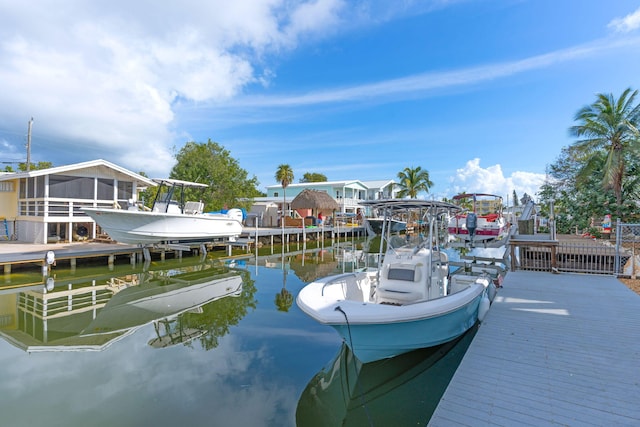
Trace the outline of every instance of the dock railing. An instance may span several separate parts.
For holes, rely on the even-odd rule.
[[[512,271],[519,270],[558,272],[571,272],[595,274],[605,274],[618,275],[619,271],[616,266],[620,261],[620,256],[625,257],[625,252],[620,253],[613,244],[607,240],[586,238],[579,236],[560,236],[554,240],[550,239],[549,235],[513,235],[509,241]]]
[[[510,249],[511,269],[560,272],[572,272],[596,274],[610,274],[619,277],[629,277],[633,279],[640,277],[640,224],[624,223],[617,220],[614,235],[604,234],[605,238],[596,238],[592,236],[568,235],[561,235],[552,240],[549,235],[540,234],[532,235],[512,235],[509,240]]]

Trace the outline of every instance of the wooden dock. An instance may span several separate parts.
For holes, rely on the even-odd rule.
[[[160,259],[164,259],[166,253],[177,253],[177,257],[181,257],[183,252],[189,252],[203,253],[215,246],[225,246],[230,257],[232,247],[242,247],[249,253],[255,246],[255,241],[268,245],[281,244],[283,235],[286,242],[302,242],[310,239],[317,240],[328,237],[334,243],[347,236],[365,237],[366,233],[364,227],[357,227],[337,226],[306,228],[298,227],[272,228],[249,228],[245,227],[241,236],[233,242],[197,242],[172,245],[159,245],[149,248],[119,243],[87,242],[35,244],[12,241],[0,241],[0,267],[6,275],[11,275],[14,266],[20,266],[28,268],[46,268],[45,257],[49,251],[54,252],[56,262],[61,261],[69,262],[72,268],[76,267],[78,260],[97,260],[101,258],[106,259],[108,265],[112,265],[117,257],[127,257],[133,265],[150,257],[149,253],[145,254],[145,250],[159,254]]]
[[[253,244],[257,241],[264,245],[269,245],[280,244],[284,236],[284,241],[293,242],[310,239],[317,240],[329,238],[333,240],[348,236],[356,236],[364,238],[367,234],[365,228],[361,226],[310,227],[305,228],[299,227],[286,227],[282,228],[276,227],[261,228],[251,227],[244,227],[243,231],[238,240],[244,243]]]
[[[428,426],[584,426],[623,426],[640,425],[640,361],[640,297],[612,276],[583,275],[567,273],[557,274],[516,270],[508,274],[503,285],[432,417]]]
[[[141,249],[131,245],[96,243],[46,244],[33,244],[14,242],[3,242],[0,246],[0,267],[2,267],[5,275],[10,274],[14,265],[19,265],[46,266],[45,257],[50,250],[54,253],[56,262],[64,260],[69,261],[74,268],[78,259],[85,259],[106,258],[109,265],[112,264],[117,256],[122,256],[135,257],[136,253],[141,252]]]
[[[143,262],[145,248],[135,245],[111,243],[83,242],[48,244],[36,244],[13,242],[2,242],[0,246],[0,266],[6,276],[11,274],[14,266],[21,266],[25,268],[47,268],[46,258],[48,253],[52,251],[55,262],[67,262],[73,270],[79,262],[86,261],[97,261],[101,259],[106,260],[106,265],[111,266],[115,263],[116,258],[126,257],[132,265]],[[159,259],[165,259],[165,253],[179,253],[178,258],[185,251],[193,251],[202,250],[199,245],[180,245],[152,248],[146,250],[159,254]]]

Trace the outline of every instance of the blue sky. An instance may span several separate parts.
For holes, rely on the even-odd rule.
[[[224,146],[249,174],[258,178],[261,190],[276,183],[274,175],[279,164],[290,164],[297,182],[307,171],[325,174],[329,180],[366,180],[393,179],[406,167],[421,167],[429,172],[434,185],[428,197],[449,197],[461,191],[489,192],[511,197],[513,190],[535,196],[547,168],[572,140],[568,132],[578,109],[593,102],[597,93],[620,94],[626,88],[640,89],[640,1],[462,0],[411,1],[359,0],[269,0],[130,2],[39,1],[22,3],[0,0],[0,162],[25,161],[28,120],[33,117],[31,161],[52,161],[55,166],[102,158],[154,177],[166,177],[174,163],[174,153],[187,141],[205,142],[210,139]]]

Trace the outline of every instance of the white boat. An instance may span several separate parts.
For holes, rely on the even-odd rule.
[[[448,230],[449,234],[464,241],[480,241],[499,240],[507,234],[508,230],[508,224],[502,212],[502,198],[496,195],[481,193],[464,193],[453,197],[454,200],[462,204],[464,200],[472,199],[472,207],[467,210],[450,217],[448,223]]]
[[[477,277],[470,283],[463,281],[449,281],[449,267],[447,254],[437,248],[437,233],[434,233],[439,214],[455,206],[447,203],[433,201],[392,199],[374,202],[383,205],[387,212],[400,209],[420,209],[429,222],[429,237],[418,245],[394,247],[388,241],[382,264],[375,268],[357,272],[334,275],[309,283],[298,294],[297,303],[301,310],[320,323],[331,326],[338,331],[357,358],[364,363],[392,357],[417,349],[429,347],[448,342],[460,336],[482,318],[489,306],[489,289],[493,282],[487,277]]]
[[[242,233],[242,212],[238,209],[231,209],[227,212],[203,213],[204,204],[199,201],[184,201],[184,188],[202,188],[208,185],[173,179],[155,180],[161,186],[151,209],[133,205],[126,209],[114,208],[83,208],[84,212],[94,220],[113,240],[124,243],[144,245],[179,241],[183,242],[212,240],[218,238],[227,238],[233,240]]]

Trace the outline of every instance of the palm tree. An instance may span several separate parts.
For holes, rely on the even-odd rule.
[[[293,295],[286,289],[287,271],[285,264],[284,257],[282,263],[283,273],[283,286],[280,292],[276,294],[275,299],[275,304],[278,310],[284,312],[288,312],[293,304]]]
[[[280,292],[276,294],[275,299],[275,304],[278,310],[282,312],[288,312],[293,304],[293,296],[286,288],[282,288]]]
[[[422,169],[419,165],[418,167],[412,168],[407,167],[396,175],[400,181],[394,185],[401,188],[397,195],[402,198],[408,196],[411,198],[417,198],[417,194],[422,191],[428,192],[429,188],[434,185],[430,179],[428,171]]]
[[[276,180],[281,183],[283,190],[283,197],[282,218],[281,220],[284,228],[284,220],[286,204],[286,189],[289,184],[293,182],[294,178],[293,172],[291,168],[288,164],[280,164],[276,172],[275,177]]]
[[[570,148],[573,153],[578,159],[584,161],[578,176],[585,177],[591,175],[596,171],[599,158],[607,157],[604,166],[600,172],[603,174],[602,183],[605,190],[611,189],[614,193],[617,206],[616,210],[619,217],[621,212],[623,183],[627,170],[628,156],[637,155],[640,145],[640,136],[638,130],[640,118],[640,104],[633,105],[638,92],[627,88],[617,101],[612,94],[598,94],[596,102],[581,109],[576,113],[575,120],[580,123],[570,128],[571,135],[581,139],[575,142]]]

